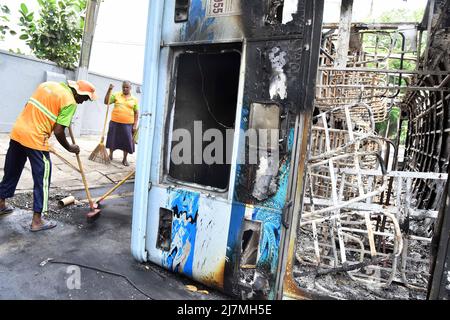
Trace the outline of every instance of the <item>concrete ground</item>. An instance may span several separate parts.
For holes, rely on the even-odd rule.
[[[49,218],[56,221],[58,225],[55,229],[31,234],[28,229],[31,221],[32,193],[31,172],[24,172],[20,182],[21,190],[8,202],[18,207],[14,213],[0,217],[0,299],[83,299],[91,300],[102,299],[127,300],[131,299],[190,300],[229,299],[227,296],[196,283],[192,280],[169,272],[153,264],[141,264],[133,259],[130,248],[131,238],[132,199],[133,183],[127,183],[115,192],[113,197],[105,201],[101,216],[94,224],[87,224],[85,214],[89,211],[87,205],[82,203],[61,209],[57,206],[57,200],[70,194],[79,200],[86,198],[78,173],[53,160],[53,173]],[[114,185],[110,181],[116,181],[133,168],[124,168],[118,161],[109,166],[97,164],[86,159],[98,142],[98,138],[82,137],[78,141],[82,150],[83,163],[89,170],[88,182],[98,187],[91,190],[93,197],[98,197]],[[77,269],[76,264],[88,266],[120,274],[127,277],[149,297],[138,291],[125,278],[82,267]],[[0,135],[0,164],[3,166],[6,149],[5,137]],[[55,264],[46,260],[68,262],[68,264]],[[192,285],[200,291],[193,292],[188,285]],[[134,159],[130,157],[130,164],[134,166]],[[4,171],[0,169],[0,180]]]
[[[194,300],[229,299],[217,291],[209,289],[189,279],[166,271],[153,264],[140,264],[133,259],[130,251],[131,235],[131,217],[132,197],[126,196],[105,201],[101,217],[89,225],[84,217],[88,210],[86,206],[68,208],[69,215],[63,214],[59,216],[53,212],[50,217],[58,223],[55,229],[37,233],[32,233],[28,230],[32,212],[18,209],[12,214],[0,217],[0,299],[81,299],[85,300],[108,299],[132,300],[149,298],[141,293],[123,278],[97,271],[84,268],[79,268],[80,288],[77,289],[74,275],[78,272],[74,264],[80,264],[121,274],[127,277],[141,290],[153,299],[162,300]],[[132,190],[133,184],[125,184],[118,195],[127,194]],[[186,285],[193,285],[199,290],[207,290],[207,292],[191,292]],[[44,262],[49,258],[69,264],[65,265]],[[93,195],[97,197],[107,189],[93,189]],[[75,192],[74,195],[78,198],[83,197],[83,192]]]

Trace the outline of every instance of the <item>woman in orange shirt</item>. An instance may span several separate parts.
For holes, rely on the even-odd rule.
[[[133,137],[137,130],[138,118],[138,102],[136,98],[131,95],[131,83],[128,81],[124,81],[122,85],[122,92],[111,94],[114,85],[110,84],[104,100],[105,104],[110,104],[114,103],[114,108],[111,117],[107,139],[106,148],[110,149],[110,159],[113,160],[113,152],[118,149],[123,151],[123,159],[122,164],[125,166],[129,166],[127,159],[128,154],[133,154],[135,150],[134,141]]]

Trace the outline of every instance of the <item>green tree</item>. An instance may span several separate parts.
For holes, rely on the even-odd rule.
[[[78,62],[81,47],[84,24],[84,11],[86,7],[86,0],[37,0],[40,7],[39,12],[39,18],[35,17],[34,12],[30,12],[26,5],[22,3],[19,11],[21,15],[19,25],[22,27],[21,32],[20,39],[25,40],[35,56],[41,59],[53,61],[63,68],[74,69]]]
[[[424,14],[424,10],[422,9],[415,10],[413,11],[405,9],[393,9],[395,10],[386,11],[382,13],[379,19],[379,22],[385,23],[398,22],[421,22]]]
[[[2,5],[0,2],[0,41],[4,40],[7,33],[12,34],[10,35],[15,35],[16,33],[10,26],[10,21],[9,17],[10,13],[10,9],[6,5]]]

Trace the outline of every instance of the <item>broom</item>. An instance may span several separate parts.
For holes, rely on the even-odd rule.
[[[100,143],[99,144],[91,154],[89,157],[89,161],[90,160],[104,164],[110,164],[110,159],[108,153],[104,144],[104,138],[106,129],[107,121],[109,110],[109,105],[107,105],[107,110],[105,118],[103,130]]]
[[[139,127],[138,127],[135,132],[133,136],[133,141],[136,145],[138,143],[138,139]]]

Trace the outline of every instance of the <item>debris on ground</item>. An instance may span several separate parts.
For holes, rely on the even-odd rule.
[[[74,218],[75,214],[79,214],[80,208],[84,209],[89,210],[89,204],[78,201],[71,205],[61,208],[58,203],[61,200],[65,198],[73,195],[70,193],[59,190],[57,190],[52,192],[52,193],[49,197],[48,214],[47,218],[74,225],[78,224]],[[17,208],[29,211],[33,210],[33,192],[28,192],[24,193],[17,194],[12,198],[7,201],[12,205]],[[83,227],[82,225],[78,225],[79,229]]]
[[[197,292],[198,290],[196,286],[192,285],[186,285],[185,288],[189,291],[193,292]]]

